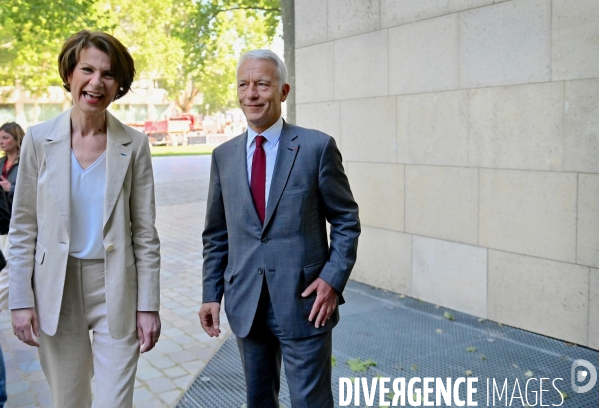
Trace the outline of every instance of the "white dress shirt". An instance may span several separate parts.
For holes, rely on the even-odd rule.
[[[255,140],[256,136],[261,135],[265,137],[265,140],[262,145],[266,156],[266,176],[265,199],[266,207],[268,204],[268,197],[278,149],[283,123],[282,117],[280,117],[271,127],[262,133],[259,134],[248,127],[247,133],[248,133],[246,150],[247,152],[247,164],[248,184],[251,185],[252,162],[254,152],[256,147]]]

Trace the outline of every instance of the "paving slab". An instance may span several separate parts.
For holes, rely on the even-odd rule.
[[[350,281],[344,294],[347,301],[340,309],[343,318],[333,334],[336,365],[333,374],[333,393],[338,401],[340,378],[364,377],[371,381],[379,376],[410,379],[416,377],[479,377],[479,397],[484,393],[486,379],[509,379],[511,384],[518,378],[524,393],[524,384],[529,378],[545,377],[565,379],[557,385],[568,395],[561,407],[599,407],[599,383],[587,394],[577,394],[570,387],[570,367],[575,359],[586,359],[599,369],[599,352],[477,318]],[[201,303],[202,287],[201,277],[202,253],[201,233],[203,229],[210,162],[210,156],[153,158],[156,187],[157,217],[156,223],[161,241],[162,266],[161,273],[161,316],[163,327],[161,339],[154,350],[140,357],[135,385],[134,404],[135,408],[196,408],[244,407],[244,383],[238,353],[225,316],[221,314],[222,334],[218,339],[208,337],[200,327],[197,312]],[[9,313],[3,310],[0,314],[0,340],[6,364],[9,396],[6,407],[53,407],[47,382],[39,365],[36,350],[20,342],[12,333]],[[347,362],[356,358],[373,360],[377,364],[362,372],[353,372]],[[290,407],[287,387],[284,378],[281,385],[281,401],[284,407]],[[555,393],[548,394],[544,404],[559,404],[560,398]],[[454,320],[445,319],[444,312],[450,312]],[[479,406],[487,405],[481,400]]]
[[[201,233],[203,229],[210,164],[210,156],[182,156],[153,158],[157,212],[156,224],[161,242],[162,265],[161,270],[161,315],[163,330],[156,349],[142,355],[139,360],[134,395],[134,407],[139,408],[165,408],[174,405],[230,333],[224,312],[221,318],[223,325],[223,333],[219,339],[210,339],[201,328],[197,314],[201,303],[202,287],[201,277],[202,257]],[[28,407],[53,408],[48,385],[40,366],[36,350],[20,342],[12,333],[9,312],[5,310],[0,313],[0,341],[6,362],[8,395],[7,408]]]

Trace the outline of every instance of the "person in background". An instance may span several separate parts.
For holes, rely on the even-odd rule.
[[[66,40],[58,59],[60,75],[65,89],[72,94],[73,106],[55,118],[29,128],[23,140],[9,235],[9,304],[14,334],[26,344],[38,347],[41,366],[50,386],[54,406],[58,408],[90,408],[92,403],[91,378],[95,377],[95,407],[100,408],[132,408],[134,383],[139,353],[152,350],[160,334],[159,301],[160,246],[155,223],[155,199],[151,155],[147,136],[123,124],[106,110],[112,102],[128,93],[135,75],[134,61],[122,43],[109,34],[84,30]]]
[[[0,186],[3,190],[9,216],[10,215],[15,188],[19,163],[20,148],[24,134],[23,128],[14,122],[7,122],[0,127],[0,149],[4,152],[4,156],[0,160],[0,168],[1,172],[0,179]],[[0,311],[7,308],[8,296],[8,272],[6,268],[0,269]],[[4,225],[0,225],[0,248],[5,259],[7,256],[7,244],[8,222]]]
[[[6,385],[6,373],[4,361],[2,351],[0,347],[0,408],[3,408],[7,400]]]
[[[5,194],[0,194],[0,231],[4,231],[8,229],[10,219],[9,206],[8,208],[7,198]],[[7,400],[6,385],[6,373],[2,350],[0,349],[0,408],[2,408]],[[6,261],[1,251],[0,252],[0,269],[3,269],[6,265]]]
[[[4,152],[5,156],[0,159],[0,166],[1,172],[0,181],[0,185],[8,197],[9,210],[12,205],[12,201],[14,194],[18,170],[20,150],[24,132],[20,125],[14,122],[10,122],[3,124],[0,128],[0,149]]]

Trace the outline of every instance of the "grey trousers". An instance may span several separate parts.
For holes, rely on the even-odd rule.
[[[266,285],[264,285],[255,319],[249,335],[244,338],[236,337],[245,375],[247,404],[248,408],[279,408],[278,398],[280,383],[281,358],[283,360],[291,399],[292,408],[333,408],[334,404],[331,387],[332,329],[321,334],[305,338],[295,339],[286,338],[278,327]]]
[[[125,408],[132,407],[133,391],[139,353],[139,343],[136,331],[121,339],[113,339],[108,331],[103,260],[83,260],[69,257],[67,267],[64,291],[57,332],[54,336],[48,336],[41,330],[39,354],[42,369],[49,383],[55,408],[84,408],[92,406],[91,378],[95,376],[95,397],[94,408]],[[90,330],[93,334],[93,340],[90,340]]]

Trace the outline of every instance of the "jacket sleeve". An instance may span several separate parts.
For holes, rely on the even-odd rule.
[[[216,149],[212,155],[212,160],[204,231],[202,236],[203,240],[203,303],[210,302],[220,302],[223,296],[224,288],[224,271],[228,262],[228,237],[225,212],[216,154]]]
[[[330,245],[329,258],[319,276],[328,283],[341,295],[348,280],[356,260],[358,240],[361,230],[358,211],[358,206],[353,197],[348,180],[343,168],[341,155],[333,138],[328,137],[321,156],[319,168],[319,190],[324,206],[325,216],[330,225]]]
[[[131,229],[134,253],[136,261],[138,288],[138,311],[158,311],[160,303],[160,244],[155,224],[156,213],[153,172],[150,149],[147,140],[142,140],[133,164],[132,173],[130,203]]]
[[[38,232],[37,215],[37,191],[39,167],[38,158],[32,132],[30,127],[22,142],[18,176],[13,205],[8,239],[9,241],[8,259],[9,267],[9,309],[31,308],[35,306],[35,300],[32,285],[32,279],[34,264],[34,255]]]

